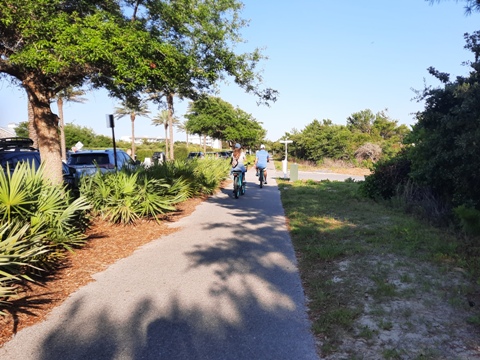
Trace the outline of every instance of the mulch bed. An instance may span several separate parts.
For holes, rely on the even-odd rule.
[[[72,253],[67,253],[65,258],[61,265],[53,272],[44,276],[35,283],[24,284],[15,299],[11,299],[11,304],[2,310],[7,313],[6,317],[0,315],[0,346],[12,338],[14,334],[23,328],[30,326],[45,319],[52,309],[60,304],[71,294],[79,288],[92,281],[92,275],[101,271],[118,260],[129,256],[139,247],[151,241],[177,231],[167,226],[168,222],[174,222],[183,217],[190,215],[205,198],[194,198],[179,204],[177,211],[164,216],[161,224],[154,221],[139,221],[133,226],[116,225],[108,223],[100,219],[96,219],[87,231],[88,241],[86,245]]]

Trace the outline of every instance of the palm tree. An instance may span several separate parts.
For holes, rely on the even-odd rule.
[[[63,107],[64,101],[69,102],[83,103],[87,100],[80,96],[85,95],[85,91],[80,89],[76,89],[70,86],[71,87],[66,88],[61,91],[56,95],[56,99],[59,115],[59,123],[61,143],[62,159],[66,161],[66,152],[67,154],[66,145],[64,127],[65,123],[63,113]]]
[[[163,110],[156,115],[152,120],[152,124],[156,126],[162,125],[164,126],[165,136],[165,151],[166,159],[168,160],[170,159],[169,155],[168,138],[167,131],[169,124],[169,119],[168,112],[167,110]]]
[[[174,149],[173,144],[174,146],[173,136],[174,116],[173,117],[174,112],[174,108],[173,101],[174,94],[172,93],[168,93],[166,97],[167,99],[168,114],[169,118],[170,132],[170,149],[171,159],[174,160]],[[179,122],[177,119],[177,123]]]
[[[114,114],[117,119],[119,119],[129,114],[131,121],[131,144],[132,158],[135,159],[135,143],[134,122],[137,116],[143,116],[149,118],[148,114],[151,113],[150,112],[146,103],[145,100],[128,98],[121,102],[121,107],[116,107]]]
[[[171,91],[166,90],[164,91],[154,92],[150,93],[148,99],[153,101],[157,103],[164,104],[166,103],[167,107],[167,111],[168,121],[166,125],[163,120],[158,124],[164,124],[166,131],[170,126],[168,139],[167,141],[167,136],[165,136],[166,140],[166,147],[169,146],[169,150],[166,149],[165,151],[167,159],[174,160],[174,151],[173,130],[174,126],[178,125],[180,122],[178,118],[174,117],[174,99],[175,93]],[[170,157],[167,155],[170,154]]]
[[[163,110],[157,114],[157,116],[152,119],[152,124],[156,126],[163,125],[165,132],[165,155],[168,160],[173,160],[174,156],[173,155],[173,147],[170,145],[173,144],[173,135],[171,130],[170,132],[170,136],[168,136],[168,127],[173,128],[173,126],[177,126],[180,124],[180,120],[175,117],[170,118],[169,114],[169,110]]]
[[[189,140],[189,135],[188,131],[186,127],[186,121],[182,123],[179,123],[177,126],[177,132],[185,132],[186,134],[186,144],[188,150]]]

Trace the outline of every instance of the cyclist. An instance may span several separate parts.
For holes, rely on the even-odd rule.
[[[243,182],[245,181],[245,176],[246,168],[245,166],[246,156],[242,149],[240,144],[236,142],[234,150],[232,154],[231,163],[232,168],[230,174],[231,172],[241,170],[242,174]]]
[[[268,163],[270,159],[270,155],[269,154],[265,149],[265,145],[262,144],[260,147],[260,151],[259,149],[256,153],[255,165],[256,167],[256,175],[259,176],[259,170],[262,169],[264,170],[264,184],[267,184],[267,172],[266,168]]]

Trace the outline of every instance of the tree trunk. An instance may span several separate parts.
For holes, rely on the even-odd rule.
[[[24,80],[24,85],[27,91],[29,102],[32,107],[34,119],[34,125],[38,140],[38,146],[42,162],[45,167],[44,176],[46,180],[50,180],[54,184],[63,184],[63,179],[62,166],[59,135],[58,130],[58,116],[51,111],[50,104],[50,98],[41,92],[36,86],[36,84]]]
[[[130,115],[131,121],[131,143],[132,159],[135,160],[136,160],[135,145],[135,136],[134,129],[135,113],[131,113]]]
[[[57,101],[57,104],[59,115],[60,124],[59,122],[60,132],[61,148],[62,160],[66,161],[67,158],[66,153],[66,144],[64,128],[63,104],[63,98],[59,97]]]
[[[203,135],[203,143],[204,155],[206,152],[206,135]]]
[[[167,160],[170,160],[168,148],[168,132],[167,134],[168,128],[168,120],[165,124],[164,122],[165,139],[165,155]]]
[[[28,125],[29,137],[33,142],[33,147],[37,149],[38,149],[38,138],[36,128],[35,129],[34,116],[33,107],[28,97],[28,92],[27,92],[28,112]]]
[[[170,154],[171,160],[174,160],[174,150],[173,129],[173,115],[174,111],[173,98],[174,94],[168,94],[167,96],[168,110],[168,118],[170,129],[169,143],[170,147]]]

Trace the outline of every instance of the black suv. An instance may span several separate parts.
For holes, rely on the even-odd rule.
[[[204,153],[202,152],[190,152],[187,157],[187,159],[193,159],[200,158],[204,158]]]
[[[166,158],[166,156],[164,152],[154,152],[152,156],[152,160],[154,163],[158,163],[160,164],[165,162]]]
[[[0,138],[0,165],[5,172],[8,163],[8,165],[11,172],[13,172],[17,164],[21,162],[28,162],[37,168],[40,166],[41,160],[39,151],[33,147],[33,140],[28,138],[16,137],[11,138]],[[73,190],[75,187],[75,176],[74,178],[75,169],[69,168],[66,164],[62,162],[62,166],[64,183],[68,185],[68,188]]]

